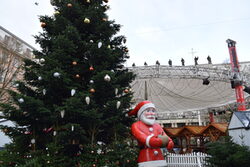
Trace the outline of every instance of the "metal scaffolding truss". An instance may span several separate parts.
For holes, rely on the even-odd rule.
[[[158,65],[138,67],[132,67],[128,69],[136,74],[136,78],[131,85],[134,95],[134,101],[139,102],[146,99],[150,100],[157,105],[158,115],[166,115],[168,113],[183,113],[195,111],[207,111],[212,108],[223,108],[236,102],[235,94],[235,90],[231,88],[231,81],[236,74],[238,79],[241,80],[244,84],[249,85],[250,81],[250,62],[243,62],[241,65],[241,72],[237,74],[231,72],[230,64],[222,64],[214,65],[210,64],[193,66],[171,66]],[[207,85],[202,83],[204,79],[208,79],[210,81]],[[245,93],[245,97],[249,96]]]
[[[132,67],[128,69],[132,71],[136,74],[137,78],[137,79],[156,78],[177,78],[188,79],[192,78],[199,79],[209,78],[209,80],[217,81],[230,82],[233,77],[233,76],[238,75],[237,77],[245,83],[248,84],[250,83],[250,62],[243,63],[243,64],[241,68],[241,72],[238,74],[233,73],[229,64],[208,65],[188,66],[172,66],[172,67],[164,65],[156,65],[148,66]]]

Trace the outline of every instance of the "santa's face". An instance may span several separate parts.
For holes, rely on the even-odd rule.
[[[140,118],[141,121],[148,125],[153,125],[155,122],[155,108],[151,107],[149,108],[148,108],[145,110],[143,112]]]

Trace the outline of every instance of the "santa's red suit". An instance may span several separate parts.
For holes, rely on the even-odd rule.
[[[141,148],[138,159],[138,166],[141,167],[160,167],[167,166],[167,164],[162,151],[163,148],[168,148],[166,149],[171,150],[173,148],[174,144],[171,138],[167,136],[162,128],[158,123],[154,123],[150,124],[144,121],[140,117],[146,109],[151,107],[155,108],[153,104],[149,101],[143,101],[136,106],[135,109],[130,112],[129,115],[135,115],[137,114],[139,121],[135,122],[132,126],[131,129],[133,136],[137,139],[139,147]],[[167,143],[164,144],[164,142],[161,136],[163,136],[169,139],[167,139]]]

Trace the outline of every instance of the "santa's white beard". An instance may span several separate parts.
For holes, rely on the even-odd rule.
[[[150,119],[146,117],[143,115],[142,115],[140,120],[146,124],[149,125],[153,125],[155,122],[155,116],[152,120],[152,118]]]

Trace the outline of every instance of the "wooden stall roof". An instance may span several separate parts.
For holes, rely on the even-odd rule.
[[[191,132],[189,133],[195,136],[199,136],[203,135],[203,134],[206,130],[211,128],[212,127],[213,127],[217,129],[223,133],[226,133],[228,125],[228,123],[212,123],[206,126],[202,126],[188,125],[182,127],[174,128],[168,127],[170,128],[164,128],[164,130],[169,136],[176,137],[181,135],[183,131],[187,130],[187,131]]]
[[[230,124],[226,123],[212,123],[208,125],[207,128],[202,131],[202,133],[203,133],[210,128],[214,127],[215,128],[223,133],[226,133],[227,131],[228,125]]]

